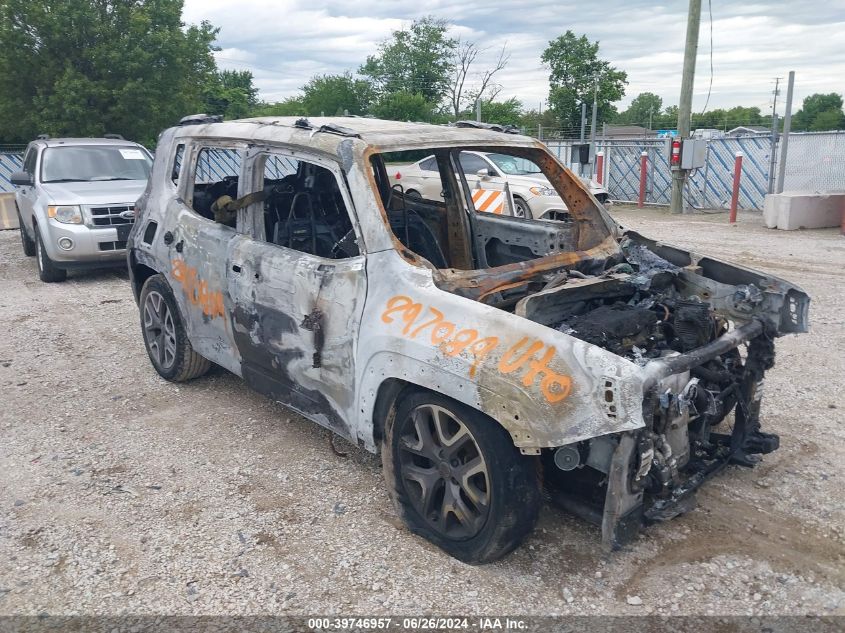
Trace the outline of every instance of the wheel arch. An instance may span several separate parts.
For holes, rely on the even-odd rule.
[[[134,257],[130,257],[129,271],[133,293],[136,303],[139,301],[142,288],[147,279],[159,273],[160,272],[145,264],[136,261]]]
[[[532,430],[528,423],[534,416],[517,406],[502,406],[502,411],[491,411],[491,403],[485,401],[477,383],[470,379],[445,371],[421,361],[414,361],[406,357],[392,359],[389,355],[386,362],[370,363],[364,373],[364,379],[358,400],[358,409],[364,428],[359,431],[359,437],[370,451],[377,452],[385,436],[385,426],[389,416],[395,414],[396,405],[403,394],[413,390],[424,390],[443,395],[478,411],[494,421],[508,433],[516,446],[532,444]]]

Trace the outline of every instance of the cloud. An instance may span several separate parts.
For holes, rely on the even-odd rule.
[[[540,56],[547,43],[568,29],[600,42],[600,55],[628,74],[627,95],[618,106],[623,108],[643,90],[658,93],[667,105],[678,102],[686,25],[687,2],[655,4],[644,0],[609,0],[601,4],[538,0],[531,2],[492,0],[442,1],[377,0],[296,2],[289,0],[186,0],[184,18],[189,24],[207,20],[220,28],[218,62],[220,68],[251,69],[263,100],[276,101],[292,95],[315,74],[355,71],[391,32],[428,13],[451,21],[453,33],[488,46],[491,57],[505,42],[511,54],[509,66],[497,77],[503,88],[499,98],[518,97],[528,108],[537,108],[548,94],[548,70],[541,66]],[[747,4],[737,0],[712,0],[713,81],[709,107],[741,105],[761,107],[764,112],[770,107],[774,77],[785,77],[789,70],[796,70],[796,101],[815,92],[845,92],[845,0],[812,3],[812,10],[798,10],[795,3],[776,1]],[[703,7],[693,109],[703,108],[710,83],[710,22],[706,2]]]

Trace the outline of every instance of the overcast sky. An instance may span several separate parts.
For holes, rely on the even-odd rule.
[[[657,3],[640,0],[606,0],[602,2],[467,0],[461,2],[393,0],[320,1],[260,0],[185,0],[185,20],[191,24],[206,19],[220,28],[218,62],[220,68],[251,69],[262,100],[276,101],[292,95],[314,74],[354,71],[390,32],[427,13],[450,20],[453,35],[468,38],[490,47],[490,58],[505,42],[511,54],[509,66],[497,77],[503,86],[500,98],[518,97],[526,107],[537,108],[548,95],[548,72],[539,61],[547,42],[570,29],[600,43],[600,56],[628,73],[629,84],[620,111],[641,91],[656,92],[668,106],[678,102],[688,0]],[[820,0],[812,2],[713,0],[713,84],[709,107],[759,106],[764,114],[770,112],[774,78],[796,70],[796,103],[813,92],[845,92],[845,0]],[[703,6],[693,108],[698,113],[704,106],[710,80],[710,22],[706,0]],[[778,111],[783,112],[784,89]]]

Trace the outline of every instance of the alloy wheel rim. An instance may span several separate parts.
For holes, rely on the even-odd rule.
[[[176,347],[175,326],[172,314],[163,296],[158,291],[151,291],[145,299],[143,313],[143,323],[145,339],[150,354],[162,369],[168,369],[172,367],[175,361],[176,353]]]
[[[464,423],[452,412],[442,407],[426,404],[415,408],[405,420],[400,430],[399,451],[400,474],[404,488],[417,512],[431,528],[442,535],[455,540],[464,540],[474,537],[483,529],[490,511],[490,478],[486,462],[472,434]]]

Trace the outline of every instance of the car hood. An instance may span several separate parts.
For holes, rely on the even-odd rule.
[[[64,205],[88,205],[134,203],[142,194],[147,184],[147,180],[123,180],[119,181],[66,182],[60,183],[42,183],[41,187],[52,203]]]

